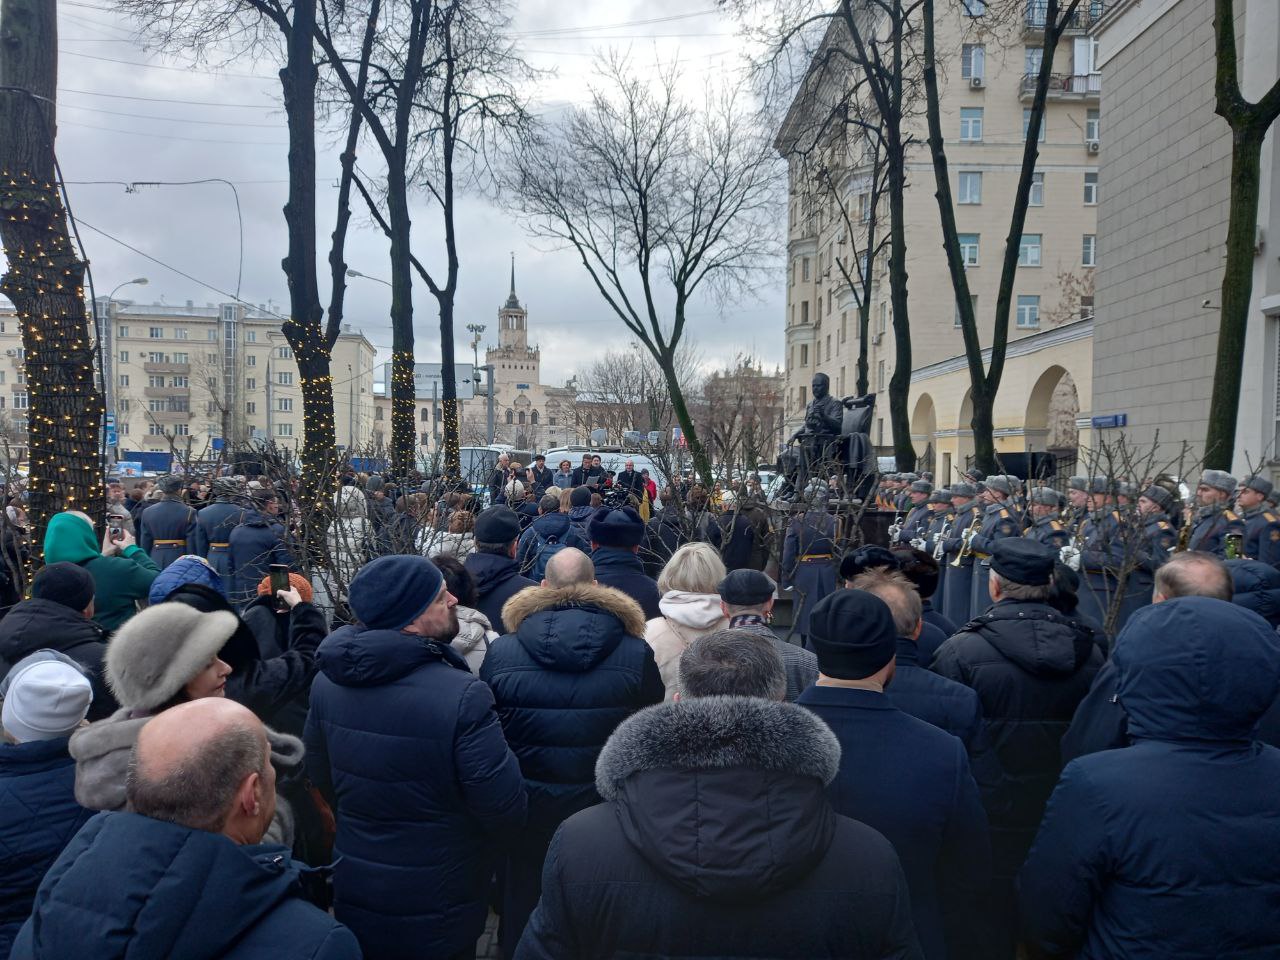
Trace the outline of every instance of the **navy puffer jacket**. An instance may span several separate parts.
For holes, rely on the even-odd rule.
[[[600,546],[591,553],[598,583],[615,588],[639,603],[647,621],[662,615],[659,606],[660,595],[655,582],[646,574],[640,557],[633,550]]]
[[[491,686],[508,743],[520,761],[529,800],[529,829],[549,836],[567,816],[600,801],[594,783],[595,758],[618,724],[637,709],[663,701],[664,687],[649,646],[643,639],[645,623],[640,606],[620,592],[591,583],[556,589],[545,587],[521,593],[506,603],[502,617],[513,632],[492,643],[479,674]]]
[[[0,745],[0,958],[8,958],[16,933],[30,913],[37,888],[49,867],[80,828],[94,813],[78,805],[74,796],[75,762],[68,753],[68,737],[52,740]]]
[[[1280,641],[1262,617],[1220,600],[1186,596],[1146,608],[1132,616],[1116,643],[1117,694],[1129,716],[1130,747],[1085,756],[1067,765],[1018,883],[1022,913],[1030,938],[1050,955],[1084,958],[1224,960],[1275,956],[1280,939],[1280,813],[1280,751],[1255,740],[1255,725],[1280,692]]]
[[[1257,560],[1239,559],[1226,561],[1226,566],[1232,578],[1233,586],[1233,603],[1258,613],[1274,627],[1280,626],[1280,571],[1269,564]]]
[[[521,575],[518,562],[508,556],[489,553],[473,552],[465,558],[464,566],[475,582],[477,593],[475,608],[485,615],[494,629],[500,634],[508,632],[501,615],[503,607],[510,598],[525,588],[538,585],[533,581]]]
[[[470,673],[463,658],[444,643],[392,630],[370,630],[357,623],[339,629],[323,641],[316,656],[320,671],[313,684],[305,736],[308,772],[324,794],[336,797],[335,916],[353,929],[367,956],[387,960],[449,956],[475,944],[485,925],[487,887],[495,864],[494,841],[516,831],[525,821],[525,795],[518,762],[506,745],[488,686]]]

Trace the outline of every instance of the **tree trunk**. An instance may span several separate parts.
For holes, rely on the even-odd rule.
[[[856,395],[865,396],[869,391],[868,339],[870,328],[871,309],[868,296],[859,305],[857,322],[858,326],[859,348],[856,370]]]
[[[316,0],[296,0],[293,6],[293,20],[286,32],[287,63],[280,73],[289,139],[289,196],[283,210],[288,232],[288,252],[282,266],[287,278],[290,300],[290,317],[281,327],[294,353],[299,373],[304,419],[302,475],[304,501],[315,505],[326,501],[336,473],[336,435],[329,347],[322,324],[323,311],[318,288],[316,225],[315,95],[318,76],[313,57],[313,39],[316,23]],[[237,411],[230,411],[233,422]]]
[[[900,472],[914,470],[916,457],[910,434],[910,421],[908,409],[912,356],[908,315],[908,280],[904,215],[905,172],[903,151],[900,142],[891,144],[890,195],[891,222],[890,235],[890,282],[895,348],[895,368],[889,384],[889,409],[896,464]]]
[[[36,545],[41,544],[49,517],[65,509],[101,512],[103,474],[99,448],[104,403],[94,370],[96,343],[87,320],[83,286],[85,265],[73,248],[58,190],[54,156],[55,106],[57,79],[57,5],[51,0],[5,0],[0,5],[0,84],[28,91],[0,90],[0,171],[0,233],[8,268],[0,281],[0,291],[14,304],[22,331],[28,398],[30,516]]]
[[[710,491],[714,485],[714,478],[710,461],[704,446],[698,437],[695,425],[688,409],[682,388],[676,375],[674,356],[666,358],[657,355],[656,359],[662,372],[670,396],[673,412],[681,428],[693,464],[694,470],[703,485]]]
[[[416,431],[415,412],[416,390],[414,380],[414,345],[410,235],[411,227],[404,162],[389,164],[387,180],[387,208],[390,237],[392,356],[391,393],[392,407],[391,468],[394,475],[402,479],[415,464]]]
[[[985,473],[996,473],[999,468],[994,443],[994,431],[993,412],[995,396],[992,392],[974,389],[971,394],[972,414],[971,422],[974,445],[974,465]]]
[[[1226,244],[1226,259],[1221,290],[1221,309],[1216,361],[1205,445],[1204,468],[1230,470],[1233,458],[1239,403],[1239,387],[1242,371],[1250,302],[1252,293],[1260,177],[1260,155],[1267,128],[1248,125],[1233,128],[1233,142],[1228,232]]]

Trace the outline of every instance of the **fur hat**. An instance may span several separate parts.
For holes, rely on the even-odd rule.
[[[612,508],[601,506],[592,516],[588,529],[590,539],[595,543],[605,547],[628,548],[639,546],[645,536],[645,526],[639,515],[632,507]]]
[[[157,482],[157,488],[163,493],[170,495],[175,494],[181,491],[183,487],[183,478],[179,475],[170,474],[160,478]]]
[[[1225,471],[1210,469],[1203,472],[1200,479],[1201,484],[1228,494],[1234,494],[1238,485],[1236,478]]]
[[[239,619],[232,613],[223,611],[205,613],[185,604],[165,602],[145,609],[126,622],[109,641],[105,659],[107,683],[121,706],[148,712],[167,702],[206,667],[236,631]]]

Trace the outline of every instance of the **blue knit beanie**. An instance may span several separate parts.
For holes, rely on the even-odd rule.
[[[416,619],[436,599],[444,583],[442,572],[428,559],[418,555],[389,555],[375,559],[361,568],[348,586],[349,605],[358,620],[370,629],[401,629]]]

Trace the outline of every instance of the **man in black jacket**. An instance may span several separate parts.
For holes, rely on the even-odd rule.
[[[516,557],[521,530],[519,516],[509,507],[500,505],[487,508],[476,517],[474,525],[475,551],[467,557],[464,565],[476,583],[478,598],[475,608],[485,615],[494,629],[501,635],[509,632],[502,618],[502,609],[507,600],[525,588],[538,586],[534,581],[520,575],[520,565]]]
[[[151,505],[140,517],[137,524],[139,545],[162,570],[180,556],[197,552],[197,528],[196,511],[181,501],[182,481],[181,476],[171,475],[162,478],[159,484],[164,499]]]
[[[1027,538],[1010,537],[996,540],[992,546],[990,589],[993,606],[937,649],[932,670],[974,689],[980,697],[987,729],[1004,771],[1009,812],[992,818],[993,871],[992,910],[988,956],[994,960],[1012,957],[1016,933],[1013,880],[1027,853],[1063,764],[1057,746],[1103,661],[1089,626],[1047,604],[1057,550]]]
[[[891,845],[873,829],[835,813],[824,792],[839,768],[839,747],[831,731],[808,711],[780,701],[787,685],[780,658],[764,638],[728,629],[697,639],[680,658],[682,700],[645,709],[621,723],[600,754],[595,783],[605,802],[571,816],[556,833],[547,856],[540,900],[513,960],[587,960],[620,956],[825,958],[920,958],[904,875]]]
[[[534,458],[534,464],[528,470],[528,478],[536,496],[540,498],[552,483],[553,473],[546,465],[546,459],[545,454],[538,453]]]

